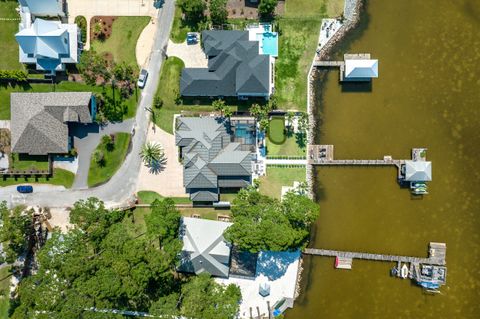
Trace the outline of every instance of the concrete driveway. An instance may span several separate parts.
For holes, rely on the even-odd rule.
[[[153,18],[157,16],[158,10],[155,6],[160,1],[150,0],[73,0],[67,0],[67,10],[69,18],[69,23],[73,23],[76,16],[84,16],[87,21],[87,40],[85,44],[85,49],[89,49],[90,45],[90,21],[92,17],[97,16],[149,16]]]
[[[185,40],[185,42],[177,44],[169,40],[167,50],[167,56],[174,56],[180,58],[185,63],[185,67],[192,68],[208,68],[208,60],[205,55],[201,47],[200,43],[188,45]]]
[[[122,132],[131,132],[133,125],[133,118],[119,123],[110,123],[102,127],[96,124],[84,125],[76,125],[71,128],[72,135],[74,136],[74,145],[78,153],[78,167],[72,187],[74,189],[81,189],[88,188],[88,174],[90,166],[90,161],[92,154],[101,141],[102,136]]]
[[[163,147],[167,161],[164,169],[156,174],[151,172],[149,168],[144,165],[141,166],[138,182],[137,191],[144,190],[149,190],[154,191],[163,196],[180,197],[187,197],[183,183],[183,166],[178,160],[178,154],[174,136],[156,127],[155,131],[150,128],[147,137],[147,141],[159,143]]]

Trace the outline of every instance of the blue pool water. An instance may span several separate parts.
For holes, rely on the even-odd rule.
[[[262,35],[261,45],[262,47],[263,54],[267,54],[272,56],[274,57],[278,57],[278,34],[276,33],[268,32],[264,32]]]
[[[255,144],[255,140],[254,133],[249,127],[248,125],[244,125],[240,124],[236,126],[235,132],[235,136],[238,138],[244,138],[245,144]]]

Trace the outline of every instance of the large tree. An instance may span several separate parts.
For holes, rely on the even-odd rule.
[[[32,210],[25,210],[24,207],[17,207],[12,210],[8,210],[5,202],[0,202],[1,227],[0,228],[0,240],[3,244],[3,251],[5,252],[6,262],[12,263],[17,257],[19,255],[25,252],[27,248],[29,238],[33,231]]]
[[[210,0],[209,5],[210,16],[211,20],[214,25],[221,25],[226,23],[227,22],[228,14],[227,7],[226,9],[227,4],[227,0]]]
[[[288,193],[282,201],[260,194],[257,190],[252,187],[240,191],[232,206],[232,211],[234,219],[233,225],[226,230],[224,234],[226,239],[241,249],[253,252],[258,252],[263,250],[282,251],[299,248],[308,239],[309,229],[311,224],[318,216],[318,205],[307,197],[293,193]]]
[[[260,4],[258,5],[258,9],[259,15],[263,18],[269,19],[269,18],[273,17],[275,13],[275,9],[278,3],[278,0],[260,0]]]
[[[185,15],[186,19],[193,22],[197,22],[203,19],[204,15],[204,11],[206,10],[206,4],[204,0],[177,0],[177,4],[182,10],[182,11]]]

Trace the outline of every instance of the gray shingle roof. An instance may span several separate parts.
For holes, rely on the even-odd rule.
[[[218,201],[218,187],[241,187],[248,186],[252,172],[251,164],[252,158],[251,152],[242,150],[240,143],[229,142],[231,138],[226,123],[219,119],[211,117],[182,117],[178,119],[176,133],[176,145],[182,146],[182,153],[184,169],[184,185],[191,194],[192,201]],[[219,184],[219,177],[232,177],[229,181],[225,181]],[[234,182],[237,178],[239,182]]]
[[[89,105],[92,94],[91,92],[67,92],[59,93],[54,92],[50,93],[11,93],[11,123],[12,151],[15,153],[27,153],[33,155],[42,155],[56,153],[64,153],[68,152],[68,127],[67,122],[91,123],[92,121]]]
[[[183,248],[181,253],[180,264],[178,270],[182,272],[188,272],[198,274],[205,272],[218,277],[228,277],[229,273],[231,246],[223,237],[223,233],[231,224],[231,223],[194,218],[183,217],[181,222],[180,235],[183,242]]]
[[[187,96],[236,96],[239,94],[269,94],[270,56],[259,54],[259,41],[248,41],[248,31],[203,31],[202,35],[204,51],[209,58],[208,68],[187,68],[183,69],[180,83],[180,90],[182,95]]]

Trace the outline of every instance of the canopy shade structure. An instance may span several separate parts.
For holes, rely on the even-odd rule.
[[[432,167],[431,162],[427,161],[411,161],[409,160],[405,162],[405,180],[408,181],[422,182],[427,181],[432,181]]]
[[[346,59],[345,62],[345,78],[350,79],[354,78],[359,79],[378,78],[378,60],[374,59]]]

